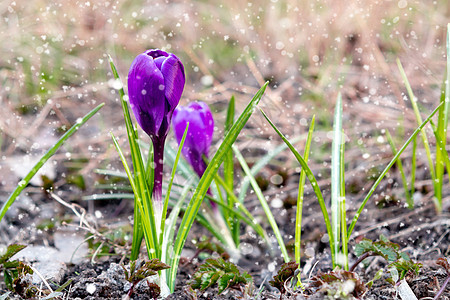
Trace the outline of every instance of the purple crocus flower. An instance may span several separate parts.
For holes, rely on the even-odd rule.
[[[214,126],[214,120],[211,112],[207,104],[203,102],[193,102],[186,106],[178,106],[173,113],[172,123],[176,140],[179,144],[182,138],[188,122],[189,126],[185,141],[182,149],[182,153],[199,177],[202,177],[207,167],[207,166],[202,156],[208,157],[209,152],[213,136]],[[239,256],[232,237],[228,228],[219,210],[217,205],[214,201],[210,201],[213,219],[207,219],[215,224],[224,236],[224,239],[227,240],[228,252],[237,257]],[[211,191],[209,188],[207,192],[212,197]]]
[[[128,76],[128,89],[130,105],[139,124],[144,131],[155,141],[155,139],[165,139],[170,127],[170,119],[175,108],[178,104],[185,84],[185,77],[183,63],[173,54],[157,49],[155,50],[149,50],[137,56],[131,65]]]
[[[173,112],[179,102],[185,83],[185,75],[183,65],[176,55],[157,49],[149,50],[137,56],[131,65],[128,76],[128,91],[130,106],[141,128],[149,135],[153,142],[154,160],[154,176],[153,199],[154,204],[157,211],[157,215],[162,213],[162,185],[164,144],[168,133]]]
[[[206,165],[202,157],[204,154],[207,158],[212,140],[214,128],[214,120],[208,105],[203,102],[191,102],[187,107],[178,106],[174,112],[172,122],[176,139],[178,143],[180,143],[186,127],[187,122],[189,122],[189,127],[185,142],[182,151],[184,156],[193,168],[200,178],[206,169]]]

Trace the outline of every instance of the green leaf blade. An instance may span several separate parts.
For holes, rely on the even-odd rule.
[[[236,139],[238,135],[245,125],[255,109],[256,105],[259,103],[268,84],[267,82],[256,94],[238,119],[227,134],[223,142],[210,162],[201,179],[187,208],[179,229],[174,248],[174,255],[175,259],[173,267],[170,270],[169,288],[173,293],[178,262],[181,251],[184,246],[187,236],[204,197],[222,161]]]
[[[341,215],[340,210],[341,206],[340,203],[341,199],[340,195],[341,179],[340,177],[341,173],[341,165],[340,167],[341,159],[342,127],[342,98],[340,92],[337,98],[334,119],[333,131],[331,167],[331,213],[332,231],[334,243],[334,247],[330,250],[334,253],[334,257],[338,257],[339,253],[340,237],[340,219]],[[333,266],[334,268],[337,262],[333,261]]]
[[[25,177],[19,183],[8,199],[3,205],[0,211],[0,223],[9,208],[20,194],[25,188],[29,182],[40,169],[56,152],[64,143],[68,139],[84,124],[104,106],[104,102],[96,107],[87,114],[82,118],[78,120],[55,144],[55,145],[51,147],[33,167]]]
[[[299,163],[305,171],[307,176],[316,195],[318,199],[319,204],[325,223],[327,229],[327,233],[329,237],[331,250],[334,248],[334,242],[332,232],[331,224],[328,213],[323,196],[317,181],[314,175],[308,165],[304,159],[287,139],[281,132],[264,112],[260,109],[261,112],[265,118],[278,135],[280,136],[294,155]],[[334,255],[334,253],[332,250],[331,254]]]
[[[420,125],[398,151],[397,153],[391,161],[386,167],[374,183],[361,204],[356,213],[349,227],[348,232],[348,238],[350,238],[357,221],[363,210],[366,204],[381,181],[389,170],[406,148],[422,130],[424,127],[431,119],[437,112],[444,103],[440,103],[433,111]]]

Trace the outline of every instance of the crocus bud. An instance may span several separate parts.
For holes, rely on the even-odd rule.
[[[128,76],[128,88],[129,102],[137,121],[143,130],[149,135],[153,142],[154,178],[152,198],[157,229],[159,231],[162,218],[163,210],[162,194],[164,146],[166,137],[170,128],[170,123],[172,116],[174,110],[178,104],[185,84],[185,77],[183,63],[174,55],[157,49],[147,51],[137,56],[131,65]]]
[[[207,158],[212,140],[214,128],[214,120],[208,105],[203,102],[191,102],[188,106],[184,107],[181,106],[177,107],[173,114],[172,124],[177,142],[180,143],[186,127],[187,122],[189,122],[189,126],[188,131],[182,151],[184,156],[193,168],[196,173],[201,177],[206,169],[206,165],[202,157],[204,154]]]
[[[135,116],[142,129],[151,137],[153,141],[157,140],[164,141],[170,128],[170,122],[174,109],[178,105],[185,83],[184,67],[180,60],[173,54],[157,49],[153,50],[149,50],[137,56],[131,65],[128,76],[128,92],[130,105]]]

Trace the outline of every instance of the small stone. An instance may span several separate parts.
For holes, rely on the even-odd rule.
[[[24,261],[31,264],[47,281],[52,281],[56,283],[61,283],[62,279],[67,268],[65,263],[59,260],[58,259],[58,252],[55,248],[42,246],[29,246],[24,249],[12,257],[11,260],[19,260]],[[43,281],[37,274],[33,274],[32,282],[35,284],[39,284]]]
[[[125,281],[125,277],[123,268],[118,264],[114,263],[111,263],[107,271],[103,271],[98,277],[100,278],[104,278],[108,279],[111,283],[117,285],[121,285]]]
[[[90,295],[91,293],[91,295],[95,293],[96,289],[96,285],[92,283],[88,283],[86,286],[86,290]]]

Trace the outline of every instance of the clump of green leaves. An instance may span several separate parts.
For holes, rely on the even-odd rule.
[[[360,257],[350,269],[352,272],[360,262],[371,256],[382,256],[388,263],[388,268],[392,274],[392,278],[387,279],[389,282],[394,283],[405,278],[408,273],[413,276],[418,274],[422,265],[419,263],[414,263],[406,253],[400,251],[400,247],[398,244],[391,242],[384,236],[380,234],[380,239],[374,242],[368,239],[364,239],[355,246],[355,255]]]
[[[234,288],[239,290],[244,293],[244,290],[253,283],[252,277],[246,272],[242,274],[234,264],[221,258],[213,259],[212,258],[206,260],[204,264],[200,266],[198,270],[194,274],[190,286],[194,289],[204,290],[216,284],[218,285],[218,294],[221,294],[226,288]],[[244,285],[244,289],[242,289],[242,285]]]
[[[30,285],[24,278],[28,274],[33,274],[31,267],[17,260],[10,260],[13,256],[25,248],[27,246],[16,244],[12,244],[7,247],[5,252],[0,254],[0,269],[3,269],[5,283],[8,289],[26,298],[34,297],[37,291],[36,287]]]
[[[384,235],[380,235],[380,239],[375,242],[369,239],[364,239],[359,243],[355,247],[355,256],[361,256],[364,254],[368,254],[367,256],[382,256],[387,262],[391,263],[401,258],[406,259],[404,260],[409,260],[409,256],[407,254],[400,251],[400,246],[397,244],[389,241]]]
[[[336,269],[336,270],[325,273],[318,272],[320,273],[318,275],[313,277],[309,286],[312,291],[312,293],[323,292],[328,299],[362,299],[363,295],[366,293],[367,289],[366,285],[361,281],[356,273],[340,269]]]
[[[290,262],[282,264],[282,265],[276,276],[273,277],[273,280],[269,281],[269,284],[273,287],[277,288],[280,292],[281,294],[280,299],[282,299],[282,296],[295,284],[291,284],[291,279],[295,279],[297,276],[299,271],[298,266],[299,268],[299,264],[294,261],[290,261]]]
[[[419,271],[422,266],[422,264],[418,263],[414,263],[408,256],[408,260],[405,260],[402,258],[388,265],[388,267],[391,273],[398,274],[398,280],[391,280],[391,277],[386,280],[392,284],[394,284],[400,280],[401,280],[408,276],[410,277],[414,277],[418,275]]]
[[[135,286],[141,281],[150,276],[157,275],[159,271],[171,268],[166,264],[165,264],[158,259],[153,259],[146,262],[140,260],[130,261],[130,268],[129,272],[122,264],[121,266],[124,271],[126,280],[132,284],[127,294],[129,298],[133,293]],[[155,299],[159,296],[160,292],[160,287],[156,284],[152,283],[148,283],[150,290],[151,297]]]

